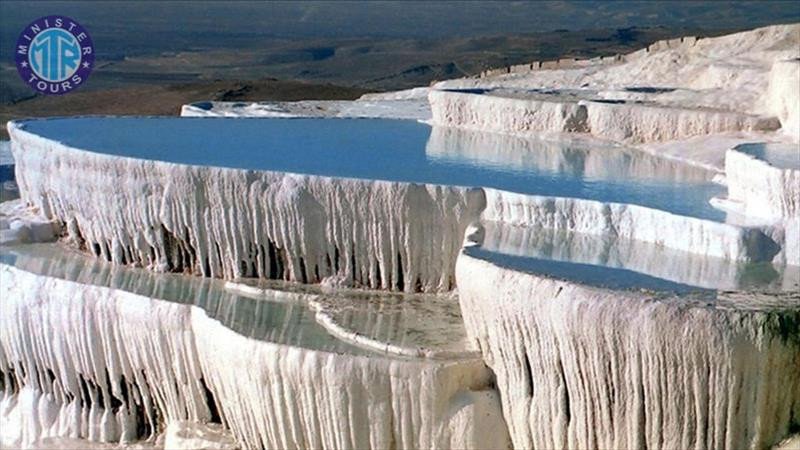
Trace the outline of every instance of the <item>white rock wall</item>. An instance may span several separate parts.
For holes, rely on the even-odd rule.
[[[777,118],[710,109],[670,107],[633,103],[616,103],[593,101],[578,101],[559,100],[554,95],[552,100],[515,98],[492,93],[481,94],[441,90],[432,90],[429,95],[432,113],[432,123],[438,125],[511,133],[544,132],[585,132],[603,138],[634,144],[682,139],[694,136],[737,131],[769,131],[778,129],[781,125]]]
[[[725,171],[728,188],[728,199],[743,204],[745,214],[761,217],[777,219],[786,218],[800,218],[800,170],[780,168],[733,148],[727,151],[725,158]],[[800,158],[800,148],[798,148],[798,158]]]
[[[507,270],[474,258],[466,251],[458,259],[459,296],[468,332],[477,341],[488,365],[494,370],[514,448],[767,448],[777,443],[800,424],[800,340],[795,333],[800,322],[800,300],[789,298],[781,310],[767,306],[762,310],[746,301],[718,305],[684,299],[652,299],[646,294],[609,291]]]
[[[139,265],[162,271],[188,272],[221,278],[256,277],[315,282],[334,275],[352,285],[411,291],[440,291],[452,289],[455,258],[466,226],[477,218],[483,206],[483,193],[465,188],[334,178],[183,165],[111,156],[69,148],[10,125],[23,200],[39,209],[45,217],[65,223],[69,238],[113,263]]]
[[[541,70],[480,78],[463,78],[443,81],[434,85],[432,89],[455,88],[496,88],[569,90],[583,98],[594,98],[595,93],[616,91],[614,95],[606,98],[622,99],[627,98],[626,88],[665,88],[654,92],[638,92],[643,98],[665,106],[687,109],[708,108],[751,114],[774,115],[764,100],[769,84],[770,72],[775,61],[791,60],[800,57],[800,23],[769,26],[713,38],[691,39],[682,45],[653,46],[620,57],[616,64],[607,64],[597,60],[569,61],[565,64],[549,64]]]
[[[590,234],[603,234],[641,241],[688,252],[732,260],[749,261],[771,261],[780,248],[780,243],[776,243],[759,230],[678,215],[654,209],[634,205],[600,202],[588,200],[525,195],[485,188],[487,206],[482,216],[483,220],[533,227],[580,232]]]
[[[763,117],[733,112],[705,109],[694,109],[644,105],[633,103],[618,104],[595,102],[587,102],[587,129],[593,135],[618,141],[635,144],[683,139],[695,136],[738,131],[767,131],[779,129],[780,124],[777,119],[770,117]]]
[[[510,226],[502,223],[484,222],[485,236],[481,245],[483,249],[505,255],[514,255],[629,270],[677,283],[709,289],[728,290],[746,289],[753,280],[754,272],[761,276],[762,282],[769,282],[771,288],[794,290],[800,283],[800,267],[761,266],[757,269],[732,261],[670,249],[659,245],[648,244],[641,241],[609,235],[597,235],[524,226]]]
[[[529,99],[508,98],[451,91],[431,90],[428,97],[431,107],[433,125],[452,126],[498,132],[540,132],[544,131],[563,132],[586,132],[586,108],[576,102],[553,102]]]
[[[774,61],[770,73],[767,97],[767,108],[780,119],[783,132],[800,142],[800,59],[788,59],[790,60]]]
[[[293,449],[300,448],[509,448],[496,392],[487,389],[489,374],[481,360],[435,364],[419,361],[378,359],[366,357],[351,357],[263,343],[248,339],[220,326],[200,312],[192,318],[204,371],[212,390],[221,400],[222,414],[237,438],[257,447]]]
[[[0,367],[3,377],[2,413],[9,405],[26,402],[22,431],[10,445],[23,446],[50,435],[106,442],[128,442],[162,431],[166,424],[178,421],[208,422],[216,411],[242,447],[251,448],[504,448],[510,447],[496,391],[490,388],[491,375],[478,358],[441,362],[329,353],[259,341],[237,334],[206,315],[202,308],[162,301],[120,290],[46,277],[0,264]],[[4,416],[0,418],[2,429],[14,423]]]
[[[185,306],[151,299],[124,292],[39,276],[0,264],[0,367],[3,373],[5,395],[9,402],[17,401],[8,397],[22,389],[18,401],[28,404],[18,445],[26,445],[47,436],[80,438],[103,442],[128,442],[156,434],[161,422],[173,420],[208,421],[211,417],[201,380],[202,376],[189,321],[191,311]]]

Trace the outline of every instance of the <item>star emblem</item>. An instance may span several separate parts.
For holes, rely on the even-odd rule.
[[[21,67],[26,68],[28,67],[28,63],[25,61],[24,61],[20,63]]]
[[[88,62],[84,62],[83,61],[82,66],[87,69],[90,67],[90,63],[87,61]]]

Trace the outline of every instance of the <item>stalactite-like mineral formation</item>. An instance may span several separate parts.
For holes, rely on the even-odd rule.
[[[795,294],[774,295],[742,294],[720,294],[715,298],[669,298],[644,292],[611,291],[511,270],[472,256],[469,247],[458,258],[459,297],[468,333],[479,345],[489,366],[494,370],[503,401],[504,413],[515,448],[765,448],[776,444],[800,424],[800,298]]]
[[[20,433],[3,430],[3,445],[24,446],[54,436],[127,443],[163,432],[166,425],[179,422],[220,422],[231,430],[238,443],[248,448],[507,448],[509,444],[496,390],[491,387],[491,374],[476,354],[446,359],[407,358],[363,350],[329,336],[312,321],[308,323],[269,309],[259,309],[267,299],[238,305],[232,321],[238,332],[219,322],[229,314],[226,305],[237,297],[207,281],[151,284],[164,275],[127,273],[130,269],[101,270],[62,263],[42,265],[35,259],[0,265],[0,364],[2,395],[0,413],[21,410]],[[302,311],[303,294],[284,293],[282,302],[294,297]],[[166,294],[189,303],[159,299]],[[111,286],[125,286],[146,295]]]

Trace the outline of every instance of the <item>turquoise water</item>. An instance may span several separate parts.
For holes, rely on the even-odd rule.
[[[519,193],[567,197],[636,204],[690,216],[722,221],[726,215],[707,204],[710,197],[724,195],[724,189],[710,181],[710,173],[680,167],[664,159],[618,148],[518,138],[479,132],[434,128],[416,121],[381,119],[283,119],[136,117],[85,117],[24,121],[25,130],[80,148],[101,153],[187,164],[276,171],[352,178],[495,188]]]

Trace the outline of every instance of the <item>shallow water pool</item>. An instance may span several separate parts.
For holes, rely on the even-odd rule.
[[[684,215],[722,221],[726,215],[708,204],[711,197],[723,195],[725,189],[711,181],[711,173],[639,152],[592,142],[552,141],[434,127],[410,120],[370,119],[283,119],[132,117],[85,117],[22,121],[25,130],[74,147],[100,153],[186,164],[262,170],[365,179],[495,188],[519,193],[580,198],[602,201],[638,204]]]
[[[7,265],[37,275],[123,291],[161,301],[202,308],[210,318],[241,335],[261,341],[315,350],[356,355],[400,357],[394,354],[376,351],[333,334],[319,320],[319,313],[325,314],[339,327],[380,343],[409,348],[423,347],[433,351],[468,352],[466,334],[456,299],[430,295],[408,295],[369,291],[344,291],[324,294],[314,287],[271,281],[260,295],[245,295],[226,288],[224,281],[176,274],[154,273],[144,269],[119,267],[56,244],[26,244],[0,247],[0,266]],[[314,309],[312,302],[320,305]]]
[[[743,152],[778,168],[783,169],[800,170],[800,144],[782,143],[750,143],[737,146],[736,150]]]
[[[485,237],[482,245],[466,248],[467,254],[507,268],[600,287],[625,290],[636,289],[683,294],[722,291],[795,292],[800,288],[800,267],[774,265],[768,262],[748,263],[689,253],[657,245],[610,235],[598,235],[533,227],[524,227],[488,222],[484,223]]]

